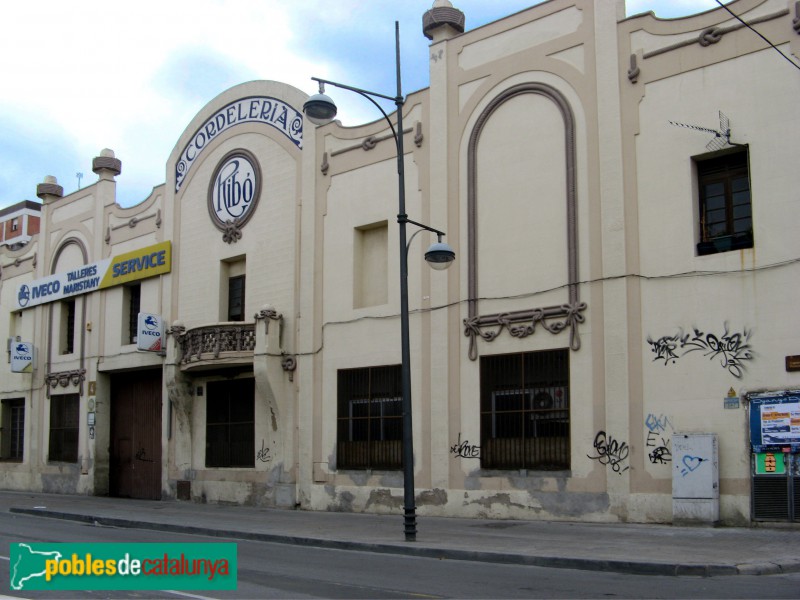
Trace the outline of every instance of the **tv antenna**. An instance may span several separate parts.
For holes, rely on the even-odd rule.
[[[744,144],[739,144],[731,141],[731,133],[730,122],[727,116],[719,110],[719,122],[720,120],[719,130],[709,128],[696,125],[681,123],[679,122],[669,121],[670,124],[677,126],[714,134],[714,137],[706,144],[706,148],[710,151],[715,151],[720,150],[727,145],[736,146],[741,146]]]

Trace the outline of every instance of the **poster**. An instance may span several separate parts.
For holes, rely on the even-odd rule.
[[[800,452],[800,391],[790,391],[759,394],[750,396],[750,432],[752,450],[756,453],[769,452]]]

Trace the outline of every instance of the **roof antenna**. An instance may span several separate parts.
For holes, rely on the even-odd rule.
[[[731,141],[731,133],[730,122],[727,116],[719,110],[719,117],[720,123],[719,130],[704,127],[700,126],[671,121],[669,123],[676,126],[683,127],[714,134],[714,138],[711,139],[705,147],[710,151],[715,151],[720,150],[727,145],[736,146],[744,146],[744,144],[735,143]]]

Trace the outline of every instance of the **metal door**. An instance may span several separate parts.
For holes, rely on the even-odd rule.
[[[113,375],[111,382],[111,437],[109,490],[111,496],[161,500],[162,420],[161,371],[139,371]]]

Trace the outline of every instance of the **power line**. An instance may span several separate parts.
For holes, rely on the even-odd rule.
[[[750,25],[729,9],[727,5],[723,4],[721,0],[715,0],[716,2],[736,19],[760,37],[793,66],[799,70],[800,70],[800,66],[787,56],[768,39]]]

